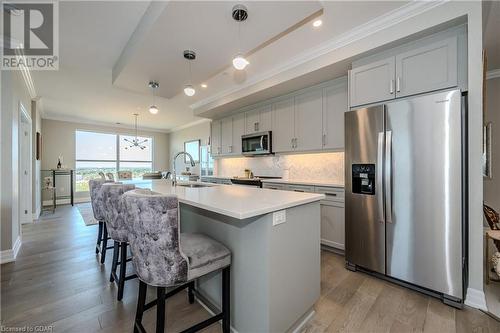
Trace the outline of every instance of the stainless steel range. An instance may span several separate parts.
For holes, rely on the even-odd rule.
[[[232,185],[247,186],[262,188],[262,179],[280,179],[280,177],[272,177],[260,176],[256,176],[251,178],[239,177],[235,177],[231,179]]]

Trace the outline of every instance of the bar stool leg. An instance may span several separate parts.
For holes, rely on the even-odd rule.
[[[194,281],[192,282],[190,282],[188,289],[188,300],[190,304],[193,304],[195,300],[194,295]]]
[[[138,333],[143,331],[142,322],[143,314],[146,301],[147,288],[147,284],[141,281],[139,281],[139,290],[137,308],[136,312],[134,329],[134,333]]]
[[[222,329],[223,333],[230,333],[230,265],[222,270],[222,325]]]
[[[125,280],[126,274],[127,252],[127,242],[121,242],[120,245],[120,274],[118,282],[118,298],[117,296],[118,301],[121,301],[123,297]]]
[[[110,276],[110,282],[114,282],[115,280],[116,272],[118,263],[120,247],[119,249],[119,242],[115,241],[114,242],[113,255],[112,266]]]
[[[165,296],[165,287],[157,287],[157,316],[156,329],[156,333],[164,333],[165,325],[165,301],[166,303]]]
[[[104,264],[105,262],[106,253],[107,249],[108,233],[107,228],[105,222],[103,225],[103,241],[102,239],[103,244],[101,248],[101,264]]]
[[[100,250],[101,243],[103,230],[103,223],[104,222],[100,221],[97,223],[99,224],[98,229],[98,235],[96,245],[96,254],[98,254]]]

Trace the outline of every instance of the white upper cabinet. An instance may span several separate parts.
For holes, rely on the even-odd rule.
[[[221,120],[221,139],[222,155],[227,155],[232,154],[233,150],[233,144],[232,117],[228,117]]]
[[[237,114],[232,117],[232,149],[231,154],[237,155],[241,155],[242,153],[242,137],[245,133],[245,114],[241,113]]]
[[[272,105],[270,104],[245,113],[245,134],[251,134],[266,131],[272,130]]]
[[[457,35],[452,37],[417,48],[397,55],[396,58],[396,95],[400,97],[457,86],[458,82],[457,60],[458,60],[457,54],[458,40]]]
[[[345,84],[323,88],[323,149],[344,149],[344,114],[348,109],[348,102],[347,85]]]
[[[221,121],[219,120],[213,120],[211,123],[211,154],[213,157],[218,156],[222,153],[221,146]]]
[[[286,152],[294,150],[294,97],[290,98],[273,104],[273,131],[272,136],[273,144],[272,148],[274,152]]]
[[[322,150],[322,116],[323,114],[322,89],[317,89],[295,96],[295,145],[294,149],[299,151]]]
[[[258,128],[259,128],[260,115],[258,109],[250,111],[249,111],[245,113],[245,134],[251,134],[259,132]]]
[[[272,120],[273,116],[272,109],[272,103],[261,108],[259,113],[260,117],[259,124],[259,130],[260,132],[265,131],[271,131],[272,129]]]
[[[373,103],[381,101],[388,100],[395,98],[395,57],[393,56],[364,65],[352,69],[349,74],[350,80],[350,105],[355,106]]]
[[[353,63],[353,68],[349,73],[349,98],[350,108],[373,103],[454,87],[458,87],[463,90],[467,90],[467,68],[466,57],[467,49],[466,26],[458,26],[403,45],[363,59],[358,60]]]

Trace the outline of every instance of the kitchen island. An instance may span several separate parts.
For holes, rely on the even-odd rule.
[[[132,182],[138,187],[147,188],[163,194],[177,194],[180,204],[180,220],[182,232],[196,232],[203,233],[226,245],[232,251],[231,282],[231,325],[236,332],[285,332],[295,330],[304,324],[314,313],[313,306],[320,296],[320,200],[324,198],[323,194],[301,193],[238,186],[206,184],[208,187],[190,187],[204,184],[187,183],[172,187],[167,180],[145,180]],[[215,274],[198,280],[197,287],[200,301],[210,307],[220,308],[220,274]]]

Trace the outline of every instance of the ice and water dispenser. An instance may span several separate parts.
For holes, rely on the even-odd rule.
[[[375,164],[352,164],[352,193],[355,193],[369,195],[375,195]]]

